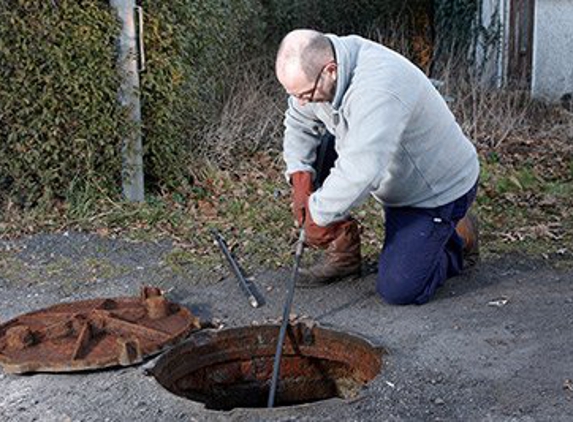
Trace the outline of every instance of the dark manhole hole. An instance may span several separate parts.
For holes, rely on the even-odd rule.
[[[205,330],[192,335],[188,340],[161,356],[151,372],[162,386],[177,395],[196,401],[204,403],[207,409],[218,410],[230,410],[234,408],[266,407],[273,367],[273,363],[279,327],[272,325],[228,329],[219,331]],[[289,326],[283,349],[280,372],[280,378],[275,401],[276,406],[288,406],[314,402],[337,397],[346,399],[356,397],[362,387],[374,378],[381,371],[383,350],[360,337],[303,323]]]

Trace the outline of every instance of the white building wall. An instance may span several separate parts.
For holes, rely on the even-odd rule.
[[[535,14],[532,84],[532,96],[551,101],[558,101],[563,94],[573,92],[573,0],[536,0]]]

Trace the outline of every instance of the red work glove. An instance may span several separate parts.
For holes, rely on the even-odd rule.
[[[305,214],[309,196],[312,194],[312,173],[301,171],[300,172],[296,172],[291,175],[291,181],[293,189],[292,193],[293,199],[293,215],[301,228],[305,219]]]
[[[344,220],[336,222],[324,227],[318,226],[313,220],[307,207],[306,212],[306,218],[304,223],[305,235],[305,242],[307,245],[319,248],[325,248],[336,239],[340,235],[344,228],[351,220]]]

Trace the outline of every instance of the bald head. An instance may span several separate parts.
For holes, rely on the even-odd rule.
[[[298,29],[287,34],[283,39],[279,47],[276,60],[276,71],[277,77],[281,83],[295,79],[304,78],[307,80],[314,80],[321,69],[326,63],[334,59],[334,52],[331,44],[328,38],[323,34],[317,31],[305,29]]]

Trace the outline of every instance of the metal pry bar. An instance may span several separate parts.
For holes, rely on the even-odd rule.
[[[237,263],[228,248],[224,239],[216,229],[212,228],[210,230],[220,248],[232,269],[236,277],[239,281],[240,286],[246,295],[251,306],[255,308],[260,306],[259,302],[241,271]]]
[[[283,346],[293,301],[296,283],[298,276],[300,264],[304,248],[305,236],[305,231],[303,227],[300,230],[298,242],[296,246],[295,257],[295,263],[293,269],[292,275],[287,286],[287,298],[283,310],[283,314],[273,365],[273,370],[270,389],[268,397],[267,408],[273,408],[279,379],[280,367]]]

